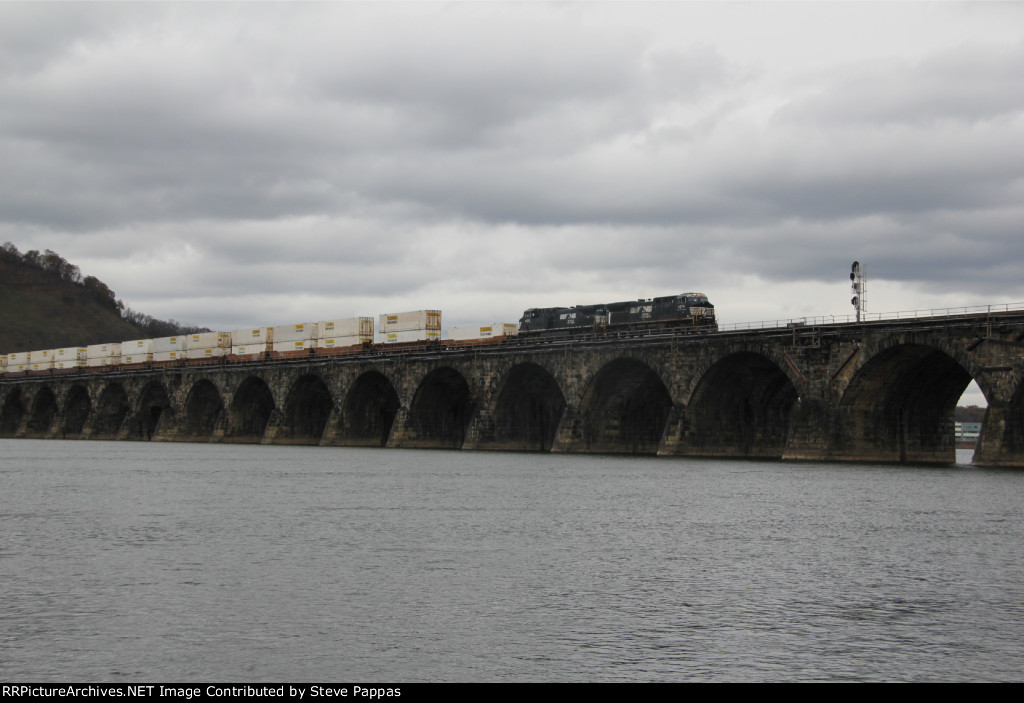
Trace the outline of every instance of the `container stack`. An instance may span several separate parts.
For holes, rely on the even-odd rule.
[[[185,359],[187,350],[188,337],[184,335],[178,335],[176,336],[157,338],[153,340],[153,361],[160,362],[176,361]]]
[[[121,350],[122,354],[121,359],[123,364],[131,364],[146,363],[153,360],[153,350],[154,340],[150,339],[145,339],[141,340],[132,340],[121,342]]]
[[[271,349],[274,328],[267,327],[236,330],[231,332],[231,354],[238,356],[250,356],[256,354],[261,354]]]
[[[30,369],[29,352],[16,352],[7,354],[7,373],[12,373],[28,371]]]
[[[232,334],[227,332],[209,332],[189,335],[187,341],[186,358],[191,359],[204,359],[221,357],[230,354],[232,350]]]
[[[518,325],[515,323],[491,323],[489,324],[458,326],[454,326],[449,329],[449,339],[455,341],[485,339],[518,335]]]
[[[318,323],[312,322],[305,322],[292,325],[274,326],[273,331],[273,351],[277,353],[291,353],[308,354],[310,349],[315,348],[318,334]]]
[[[407,312],[384,314],[380,315],[379,330],[385,344],[425,341],[440,341],[441,333],[441,310],[420,310]]]
[[[53,350],[53,368],[61,370],[66,369],[77,369],[86,365],[87,351],[87,347],[79,347],[75,348],[65,348]]]
[[[372,317],[355,317],[343,319],[323,321],[319,323],[319,330],[316,347],[320,349],[331,349],[357,346],[367,343],[372,343],[374,338],[374,326]]]
[[[86,347],[86,366],[90,367],[111,366],[115,366],[121,364],[121,349],[122,345],[119,343],[109,343],[105,344],[90,345]]]
[[[53,350],[40,350],[29,352],[29,369],[33,371],[49,370],[53,368]]]

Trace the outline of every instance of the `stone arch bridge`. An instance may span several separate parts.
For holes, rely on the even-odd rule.
[[[925,463],[955,460],[953,408],[971,379],[977,381],[989,404],[974,463],[991,466],[1024,466],[1024,312],[1005,312],[853,324],[803,325],[701,335],[636,334],[596,335],[575,339],[517,340],[507,344],[457,348],[440,346],[403,351],[375,348],[352,355],[209,365],[0,377],[0,437],[191,441],[483,449]]]

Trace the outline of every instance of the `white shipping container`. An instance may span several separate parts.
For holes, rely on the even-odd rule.
[[[173,350],[169,351],[162,351],[154,352],[151,359],[155,362],[177,361],[185,359],[187,352],[182,350]]]
[[[319,323],[318,338],[323,339],[356,336],[373,337],[373,317],[354,317],[344,319],[323,321]]]
[[[9,353],[7,356],[8,366],[27,366],[29,363],[29,352],[17,352],[13,353]]]
[[[219,347],[193,348],[190,346],[186,353],[186,359],[194,359],[213,358],[225,356],[232,352],[232,347]]]
[[[120,355],[115,357],[91,357],[86,360],[86,366],[91,367],[115,366],[121,364],[121,359]]]
[[[87,352],[85,347],[79,348],[65,348],[52,350],[54,351],[53,361],[72,361],[85,360]]]
[[[153,360],[153,353],[134,353],[132,354],[125,354],[121,356],[121,364],[132,364],[147,363]]]
[[[28,363],[30,364],[45,363],[52,362],[53,358],[54,350],[49,349],[47,350],[38,350],[29,352]]]
[[[302,339],[298,340],[273,342],[273,352],[281,352],[302,351],[312,349],[316,347],[317,340],[311,339]]]
[[[384,314],[380,315],[378,331],[383,335],[393,332],[399,332],[411,330],[434,330],[441,332],[441,310],[420,310],[406,312]]]
[[[231,342],[233,346],[244,346],[248,347],[257,344],[262,344],[264,348],[260,351],[265,351],[273,341],[273,334],[274,328],[268,327],[250,328],[231,331]]]
[[[53,367],[56,369],[67,369],[80,368],[86,366],[86,361],[83,359],[72,359],[68,360],[57,360],[53,362]]]
[[[184,352],[187,348],[188,340],[188,336],[184,335],[179,335],[167,337],[157,338],[153,340],[153,353],[164,353],[173,351]],[[159,360],[169,360],[165,358]]]
[[[440,330],[416,329],[418,330],[407,330],[395,332],[388,332],[383,337],[385,344],[424,341],[440,341]]]
[[[45,361],[34,361],[29,363],[29,369],[33,371],[39,371],[52,369],[53,365],[52,360],[47,360]]]
[[[231,348],[231,354],[236,355],[250,355],[259,353],[263,353],[267,351],[267,344],[249,344],[247,345],[233,345]]]
[[[491,324],[460,326],[454,326],[449,329],[449,339],[454,340],[460,340],[483,339],[495,337],[512,336],[518,334],[518,325],[514,323],[491,323]]]
[[[372,342],[372,336],[352,335],[353,336],[334,337],[318,340],[318,348],[326,349],[356,346],[366,343]]]
[[[229,348],[232,346],[232,337],[231,333],[225,332],[207,332],[193,334],[188,336],[188,349]]]
[[[317,331],[318,325],[314,322],[305,322],[300,324],[275,326],[273,329],[273,342],[277,351],[276,344],[304,340],[312,340],[317,338]]]
[[[87,353],[85,358],[89,359],[111,357],[119,357],[121,354],[121,343],[108,343],[106,344],[89,345],[86,347]]]
[[[142,340],[135,340],[125,341],[121,343],[121,352],[122,356],[134,356],[144,354],[151,354],[153,351],[153,339],[144,339]]]

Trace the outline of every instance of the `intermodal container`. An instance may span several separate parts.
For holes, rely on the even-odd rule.
[[[53,360],[56,362],[61,361],[74,361],[85,360],[87,357],[87,350],[84,346],[79,348],[62,348],[53,350]]]
[[[454,340],[487,339],[488,338],[517,335],[518,331],[518,325],[514,323],[490,323],[492,324],[461,326],[454,326],[449,329],[449,339]]]
[[[351,335],[347,336],[332,337],[318,340],[317,348],[324,349],[329,349],[356,346],[372,342],[372,337],[365,337],[361,335]]]
[[[154,354],[165,354],[169,352],[182,352],[186,351],[188,343],[188,335],[177,335],[175,336],[157,338],[153,340],[153,350]],[[154,360],[166,361],[172,359],[164,358],[158,359],[154,358]]]
[[[121,354],[121,348],[123,346],[119,343],[108,343],[106,344],[88,345],[86,348],[87,351],[86,356],[87,359],[94,359],[112,357],[119,357]]]
[[[312,339],[301,339],[289,341],[275,341],[273,344],[273,352],[292,352],[309,350],[316,347],[316,340]]]
[[[274,351],[280,351],[275,347],[279,343],[287,343],[296,341],[313,340],[317,339],[317,333],[318,325],[314,322],[305,322],[292,325],[275,326],[273,329],[273,336],[272,341],[275,346]]]
[[[406,312],[384,314],[380,315],[378,331],[383,335],[394,332],[399,332],[415,330],[434,330],[441,332],[441,310],[420,310]]]
[[[344,319],[323,321],[319,323],[318,338],[323,339],[358,336],[368,338],[371,342],[374,332],[373,317],[354,317]]]
[[[121,342],[121,353],[123,357],[132,356],[136,356],[144,354],[150,354],[154,351],[153,346],[154,339],[144,339],[140,340],[132,340]]]
[[[186,353],[186,359],[196,359],[213,358],[225,356],[232,352],[232,347],[223,347],[217,346],[201,348],[194,348],[190,346]]]
[[[264,343],[260,344],[232,345],[231,352],[232,355],[249,356],[263,353],[267,351],[267,345]]]
[[[207,332],[188,335],[187,349],[228,348],[232,347],[232,335],[228,332]]]
[[[393,332],[389,332],[383,335],[383,340],[385,344],[425,341],[440,341],[440,330],[416,329]]]
[[[162,362],[182,360],[186,358],[186,351],[182,350],[170,350],[166,351],[157,351],[153,353],[152,358],[153,362]]]

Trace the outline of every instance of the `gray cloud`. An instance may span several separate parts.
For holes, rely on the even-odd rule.
[[[285,316],[361,306],[435,306],[508,316],[527,306],[655,295],[699,287],[756,316],[770,303],[788,311],[846,304],[845,276],[852,258],[864,260],[875,279],[893,283],[894,309],[952,295],[962,299],[1024,299],[1018,267],[1024,164],[1024,97],[1017,86],[1024,67],[1024,32],[1003,7],[907,6],[747,7],[755,27],[735,20],[739,6],[657,5],[634,11],[612,5],[170,5],[0,5],[0,182],[0,236],[23,248],[52,248],[110,284],[134,307],[156,315],[253,325],[254,309]],[[808,296],[803,286],[834,287],[835,297]]]

